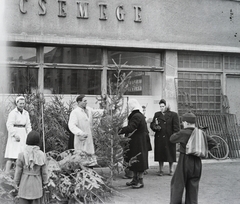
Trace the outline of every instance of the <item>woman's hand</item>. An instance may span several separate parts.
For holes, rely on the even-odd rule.
[[[20,142],[20,137],[17,135],[14,136],[14,137],[16,141],[16,142]]]

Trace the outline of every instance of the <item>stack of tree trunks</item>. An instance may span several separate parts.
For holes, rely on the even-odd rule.
[[[197,117],[197,124],[198,126],[207,127],[206,133],[209,135],[214,135],[212,134],[218,135],[224,139],[227,143],[229,147],[229,157],[232,158],[240,158],[240,129],[237,122],[236,115],[232,114],[221,114],[216,113],[212,114],[206,113],[195,113]]]

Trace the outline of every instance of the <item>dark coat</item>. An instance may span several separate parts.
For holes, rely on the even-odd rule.
[[[129,145],[129,149],[126,154],[126,161],[128,161],[132,158],[139,154],[136,159],[137,159],[137,162],[132,163],[132,165],[128,168],[131,170],[137,172],[142,172],[148,169],[148,143],[147,145],[148,131],[147,126],[144,115],[137,110],[135,110],[129,115],[128,120],[128,125],[122,128],[119,133],[122,134],[126,134],[126,136],[130,137]]]
[[[153,120],[150,125],[151,129],[155,132],[155,136],[154,145],[155,143],[154,152],[154,159],[155,161],[164,162],[176,162],[176,144],[171,143],[170,140],[170,136],[174,133],[179,131],[180,130],[179,119],[178,114],[174,112],[167,110],[164,115],[163,115],[161,111],[155,113]],[[157,126],[160,126],[160,130],[158,130]]]

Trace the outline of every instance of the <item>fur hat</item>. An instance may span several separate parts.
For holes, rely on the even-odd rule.
[[[165,104],[166,107],[166,100],[165,99],[161,99],[159,102],[160,105],[161,103]]]
[[[34,131],[29,132],[29,135],[28,133],[26,143],[27,145],[31,145],[35,146],[34,145],[38,146],[40,143],[40,134],[37,132],[33,130]]]
[[[187,122],[191,124],[194,124],[196,121],[196,115],[191,112],[189,112],[182,115],[182,122],[186,121]]]

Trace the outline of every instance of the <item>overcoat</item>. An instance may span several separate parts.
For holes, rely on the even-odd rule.
[[[35,165],[34,164],[33,169],[26,168],[25,161],[23,152],[19,154],[16,165],[16,169],[14,179],[15,182],[19,188],[18,196],[21,198],[27,199],[31,200],[41,198],[43,195],[43,184],[47,184],[48,182],[48,178],[46,162],[43,166]],[[45,162],[46,160],[44,153],[40,150],[39,149],[39,154],[40,154],[45,158]]]
[[[7,126],[8,134],[8,138],[5,153],[5,158],[17,159],[18,158],[18,154],[23,151],[26,146],[26,141],[27,135],[32,129],[29,114],[25,109],[21,114],[18,110],[16,106],[10,113],[9,113],[6,125]],[[18,143],[15,139],[14,136],[16,136],[17,134],[20,138],[20,140]]]
[[[74,135],[74,149],[77,150],[81,150],[86,152],[90,154],[94,154],[95,153],[93,140],[92,133],[92,124],[93,116],[97,111],[99,114],[103,114],[103,110],[99,109],[94,109],[87,107],[86,106],[86,111],[80,107],[76,107],[70,114],[68,125],[70,130]],[[88,136],[85,141],[81,141],[79,136],[84,135],[83,134],[87,132]]]
[[[129,115],[128,120],[128,125],[122,128],[119,133],[128,135],[130,138],[129,145],[129,149],[126,153],[126,157],[127,157],[126,161],[128,161],[132,158],[138,155],[136,158],[137,162],[132,163],[132,165],[128,168],[132,171],[138,172],[142,172],[148,169],[148,142],[147,144],[148,131],[147,126],[144,115],[138,110],[135,110]]]
[[[170,142],[170,136],[174,133],[179,131],[180,130],[179,119],[178,114],[172,111],[168,110],[163,114],[161,111],[155,113],[154,117],[150,125],[151,129],[155,132],[154,147],[154,160],[160,162],[176,162],[176,144],[174,144]],[[159,130],[157,130],[156,126],[160,126],[162,128]]]

